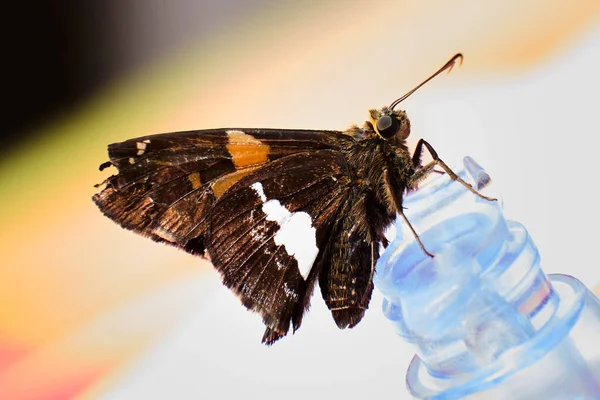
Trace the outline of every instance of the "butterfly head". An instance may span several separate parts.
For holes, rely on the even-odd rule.
[[[390,139],[395,137],[399,139],[404,140],[410,135],[410,122],[404,110],[393,110],[388,107],[383,107],[382,109],[369,111],[370,117],[370,121],[376,133],[383,139]]]

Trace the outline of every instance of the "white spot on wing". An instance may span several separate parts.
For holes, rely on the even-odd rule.
[[[137,142],[136,145],[137,149],[138,149],[137,153],[138,157],[139,155],[143,155],[147,146],[146,140],[141,142]]]
[[[294,290],[289,287],[287,282],[284,281],[283,283],[284,291],[287,297],[297,300],[299,296],[298,295]]]
[[[257,193],[263,203],[266,201],[266,196],[264,192],[262,184],[259,182],[257,182],[250,186],[257,192]]]
[[[268,201],[263,204],[262,209],[267,215],[266,219],[271,221],[275,221],[279,223],[281,227],[280,231],[284,229],[283,223],[290,219],[295,213],[290,213],[278,200],[274,199]]]
[[[306,280],[310,272],[312,265],[318,254],[319,249],[316,245],[316,230],[312,225],[312,221],[309,214],[301,211],[292,213],[287,209],[277,199],[267,200],[263,187],[259,181],[250,186],[257,192],[257,193],[263,203],[262,210],[266,215],[266,219],[270,221],[276,221],[280,227],[273,239],[277,245],[283,245],[287,253],[296,259],[301,276]]]

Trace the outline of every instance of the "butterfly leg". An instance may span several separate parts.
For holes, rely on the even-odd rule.
[[[450,169],[439,157],[437,153],[430,144],[423,139],[420,139],[412,156],[413,166],[417,168],[421,167],[413,176],[409,186],[416,185],[417,182],[425,178],[428,174],[432,172],[434,166],[439,165],[449,176],[453,180],[457,181],[474,194],[488,201],[496,201],[497,199],[485,196],[477,191],[468,183]],[[422,167],[421,166],[421,157],[423,146],[425,146],[434,160]]]
[[[426,254],[430,257],[435,257],[431,253],[427,251],[422,242],[419,236],[405,215],[403,211],[402,202],[399,197],[398,193],[393,190],[390,190],[392,197],[397,213],[400,214],[403,219],[407,225],[410,229],[422,250]],[[384,172],[384,177],[387,187],[393,188],[387,168]]]

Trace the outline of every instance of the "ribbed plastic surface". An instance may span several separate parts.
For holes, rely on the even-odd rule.
[[[431,258],[424,254],[408,229],[402,229],[402,222],[397,222],[398,232],[378,262],[375,283],[385,297],[383,307],[385,315],[393,322],[400,336],[416,347],[416,354],[407,373],[407,386],[415,398],[448,399],[523,399],[542,398],[547,399],[600,398],[600,301],[575,278],[562,275],[546,276],[540,266],[540,256],[534,243],[522,225],[504,218],[499,202],[490,202],[475,195],[444,175],[404,198],[405,214],[415,228],[428,251],[436,256]],[[480,166],[467,156],[459,175],[477,188],[489,182],[489,178]]]

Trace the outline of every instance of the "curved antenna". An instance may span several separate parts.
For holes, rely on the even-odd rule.
[[[446,70],[451,71],[455,64],[458,59],[460,59],[460,65],[462,65],[463,56],[461,53],[457,53],[445,64],[437,71],[424,81],[404,95],[398,99],[393,102],[389,107],[392,111],[398,104],[407,98],[413,93],[426,83],[438,75],[442,72]]]

